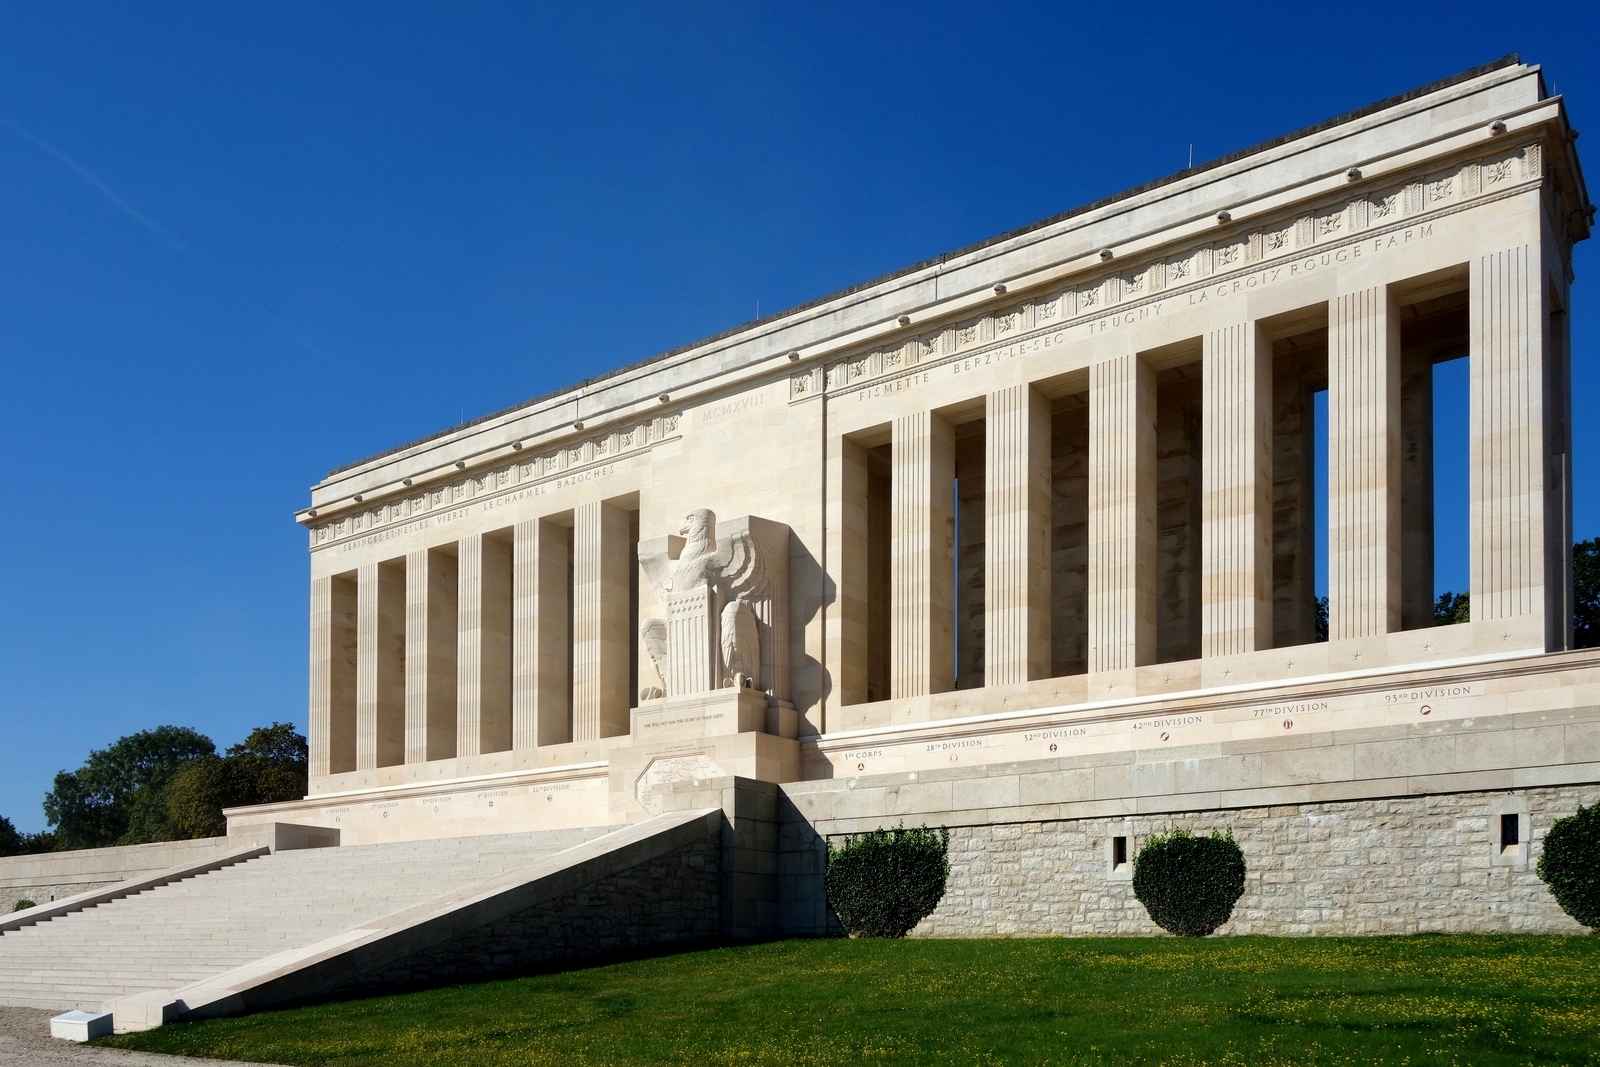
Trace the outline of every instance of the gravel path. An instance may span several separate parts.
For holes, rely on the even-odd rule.
[[[144,1067],[217,1067],[238,1062],[172,1056],[109,1048],[91,1047],[49,1037],[49,1019],[58,1012],[32,1008],[0,1007],[0,1065],[7,1067]]]

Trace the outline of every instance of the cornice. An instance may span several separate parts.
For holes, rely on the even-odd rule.
[[[1509,130],[1490,144],[1450,145],[1446,156],[1459,156],[1463,149],[1482,153],[1465,159],[1412,159],[1362,168],[1362,178],[1335,187],[1318,181],[1304,197],[1276,196],[1231,212],[1227,223],[1187,224],[1130,243],[1128,261],[1097,262],[1092,269],[1052,268],[1018,280],[1002,297],[992,295],[977,304],[998,305],[962,320],[949,315],[970,301],[951,300],[928,329],[889,346],[859,348],[834,362],[818,363],[791,374],[790,403],[843,394],[911,373],[1024,345],[1098,321],[1118,322],[1157,304],[1246,278],[1258,272],[1307,262],[1312,265],[1361,243],[1417,229],[1467,208],[1538,189],[1544,179],[1542,138],[1522,140]],[[1050,287],[1076,273],[1084,279],[1069,287]],[[1022,301],[999,303],[1039,289],[1044,291]]]
[[[541,399],[342,470],[316,489],[316,507],[300,510],[296,519],[308,525],[395,498],[423,483],[446,483],[458,472],[490,467],[530,450],[545,452],[589,439],[597,426],[614,427],[660,414],[665,404],[677,411],[718,393],[780,379],[798,369],[812,374],[829,359],[877,347],[902,346],[927,332],[931,321],[955,320],[989,307],[999,312],[1038,290],[1068,279],[1106,277],[1127,272],[1127,263],[1185,241],[1218,244],[1216,236],[1258,225],[1290,205],[1373,185],[1424,162],[1498,141],[1520,140],[1541,123],[1566,133],[1560,98],[1538,100],[1499,116],[1504,134],[1479,121],[1445,130],[1391,152],[1340,160],[1340,167],[1297,182],[1277,183],[1256,195],[1221,200],[1219,189],[1244,184],[1241,176],[1282,166],[1293,157],[1325,152],[1365,133],[1537,73],[1536,67],[1514,67],[1489,74],[1275,147],[1089,211],[1081,211],[1057,225],[1032,228],[941,259],[924,270],[866,286],[724,338],[699,343],[674,355],[640,364],[586,386]],[[1127,223],[1178,196],[1194,199],[1187,217],[1138,231]],[[1016,262],[1042,243],[1078,245],[1060,250],[1050,265],[1030,270]],[[805,328],[854,316],[860,322],[804,339]],[[1119,239],[1103,248],[1093,237],[1120,226]],[[1349,182],[1350,165],[1362,172],[1358,186]],[[939,297],[937,292],[959,282],[961,291]],[[1218,203],[1232,218],[1218,226]],[[866,314],[888,306],[894,315]],[[1563,178],[1574,175],[1562,158]]]
[[[1340,253],[1358,243],[1416,230],[1459,210],[1539,188],[1545,177],[1540,108],[1506,120],[1506,132],[1440,139],[1427,153],[1420,148],[1365,162],[1358,177],[1323,178],[1239,206],[1226,221],[1190,219],[1129,241],[1110,261],[1086,257],[1021,276],[1001,292],[970,293],[919,308],[910,325],[882,324],[801,349],[793,356],[706,378],[703,391],[723,392],[788,377],[791,404],[893,381],[901,375],[1026,344],[1099,320],[1135,315],[1154,304],[1306,260]],[[313,551],[376,536],[398,536],[426,515],[438,523],[478,501],[515,497],[538,485],[561,482],[618,460],[646,454],[656,445],[677,437],[682,407],[699,397],[700,388],[678,388],[672,411],[644,418],[629,409],[604,429],[536,448],[521,440],[415,477],[332,514],[303,513]]]

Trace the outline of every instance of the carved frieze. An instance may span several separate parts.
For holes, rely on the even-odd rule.
[[[1356,233],[1401,224],[1434,211],[1452,210],[1477,198],[1498,195],[1543,177],[1542,145],[1530,143],[1375,189],[1363,189],[1343,202],[1325,205],[1182,250],[1165,250],[1147,262],[1118,263],[1097,277],[906,339],[899,343],[794,372],[789,379],[791,400],[802,400],[822,392],[848,388],[993,343],[1013,343],[1038,330],[1055,330],[1103,315],[1119,305],[1144,302],[1217,275],[1301,253],[1316,246],[1349,240]],[[514,491],[520,485],[556,477],[645,448],[677,433],[679,414],[670,414],[563,445],[490,471],[317,524],[310,532],[314,547],[483,496]]]
[[[679,413],[672,413],[518,460],[384,504],[313,526],[309,532],[313,548],[359,533],[363,533],[413,519],[429,512],[503,493],[600,462],[609,462],[677,434]]]
[[[802,374],[792,379],[791,396],[796,399],[822,389],[853,388],[880,375],[892,375],[911,365],[997,343],[1010,343],[1025,338],[1030,332],[1074,325],[1073,320],[1098,317],[1122,305],[1141,302],[1206,279],[1351,238],[1370,229],[1398,224],[1427,212],[1452,208],[1480,196],[1492,195],[1542,176],[1541,145],[1532,143],[1377,190],[1366,189],[1349,199],[1262,224],[1256,228],[1174,253],[1169,251],[1146,263],[1119,267],[1085,282],[966,320],[895,349],[882,349],[849,361],[849,373],[829,374],[825,383]]]

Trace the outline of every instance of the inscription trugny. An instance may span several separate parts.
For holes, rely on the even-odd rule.
[[[1372,225],[1370,236],[1345,235],[1344,217],[1363,214],[1366,201],[1357,201],[1338,214],[1319,216],[1316,225],[1286,224],[1276,231],[1254,234],[1250,241],[1206,248],[1182,260],[1154,264],[1131,275],[1116,275],[1018,309],[997,312],[983,320],[988,325],[950,328],[902,348],[847,359],[827,372],[828,393],[836,393],[846,380],[857,401],[880,399],[931,382],[934,371],[957,375],[1068,343],[1078,331],[1090,337],[1162,315],[1178,300],[1188,309],[1267,287],[1433,237],[1437,220]],[[950,353],[1018,328],[1031,309],[1035,330],[1053,318],[1077,319],[1006,344],[959,356]],[[1374,197],[1371,218],[1381,219],[1398,210],[1399,193]],[[1109,314],[1087,316],[1080,313],[1116,300],[1118,292],[1127,307]],[[853,382],[901,366],[907,369],[862,388]],[[812,392],[804,376],[794,381],[793,399],[807,399]],[[1191,279],[1198,261],[1210,261],[1212,280]],[[1304,230],[1307,241],[1324,247],[1311,249],[1296,246],[1290,234]],[[1062,313],[1062,305],[1075,306],[1079,314]],[[1280,263],[1256,266],[1261,259],[1281,259]],[[1148,294],[1153,287],[1164,290],[1159,298]],[[1234,261],[1250,270],[1233,269]],[[1146,280],[1157,275],[1164,284]],[[925,370],[912,364],[934,364]]]
[[[1115,313],[1082,321],[975,354],[944,360],[931,369],[911,371],[853,391],[858,402],[886,397],[931,382],[935,370],[958,375],[1069,343],[1077,330],[1092,336],[1160,316],[1176,299],[1183,298],[1186,307],[1194,307],[1309,274],[1333,265],[1352,261],[1434,236],[1434,224],[1429,222],[1358,240],[1283,264],[1260,268],[1222,281],[1180,290],[1165,298],[1150,300]]]

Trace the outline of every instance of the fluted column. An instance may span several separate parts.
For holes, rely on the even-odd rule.
[[[1211,331],[1204,337],[1203,364],[1202,630],[1202,654],[1208,657],[1233,655],[1271,647],[1272,533],[1271,409],[1272,403],[1271,348],[1254,323],[1242,323]]]
[[[870,617],[869,570],[869,460],[866,448],[854,441],[841,437],[829,456],[828,481],[828,526],[829,551],[837,577],[837,595],[828,607],[831,633],[827,652],[829,673],[836,682],[829,709],[866,702],[869,696]]]
[[[514,529],[513,591],[513,748],[522,749],[571,741],[571,679],[570,580],[572,530],[545,519],[520,521]]]
[[[891,695],[896,698],[948,691],[954,688],[954,622],[953,525],[954,439],[952,426],[945,420],[925,411],[896,418],[891,431]]]
[[[405,763],[418,763],[456,756],[458,599],[457,559],[443,551],[424,549],[408,553],[406,564]]]
[[[1330,302],[1328,355],[1329,571],[1329,633],[1332,640],[1374,636],[1401,629],[1401,513],[1399,320],[1385,287],[1379,286],[1337,296]]]
[[[985,684],[1007,684],[1050,676],[1050,617],[1051,411],[1049,400],[1026,384],[991,392],[987,399],[985,469]]]
[[[1089,604],[1089,672],[1131,669],[1152,659],[1155,646],[1155,582],[1156,556],[1155,427],[1156,393],[1154,373],[1136,354],[1130,354],[1095,364],[1090,367],[1088,600]]]
[[[331,727],[330,723],[331,669],[331,578],[313,578],[310,591],[310,635],[307,731],[308,751],[308,773],[311,778],[323,777],[330,773]]]
[[[360,566],[357,579],[357,770],[368,770],[403,763],[405,755],[405,735],[406,569],[403,560]]]
[[[1473,622],[1542,615],[1546,612],[1547,538],[1547,481],[1544,406],[1549,388],[1549,334],[1547,285],[1537,246],[1524,245],[1477,258],[1472,264],[1470,283],[1471,468],[1470,609]],[[1546,636],[1551,648],[1564,644],[1565,619],[1551,619]],[[1564,500],[1551,510],[1562,515]]]
[[[586,741],[630,731],[630,644],[634,637],[629,632],[630,569],[628,548],[629,518],[626,511],[602,502],[592,502],[575,508],[573,542],[573,741]]]
[[[456,734],[457,756],[470,756],[510,749],[512,737],[511,684],[512,626],[512,544],[499,538],[473,534],[459,541],[458,583],[457,716]]]
[[[314,578],[311,587],[311,636],[308,722],[309,774],[314,778],[356,769],[357,594],[355,581],[347,575]]]

